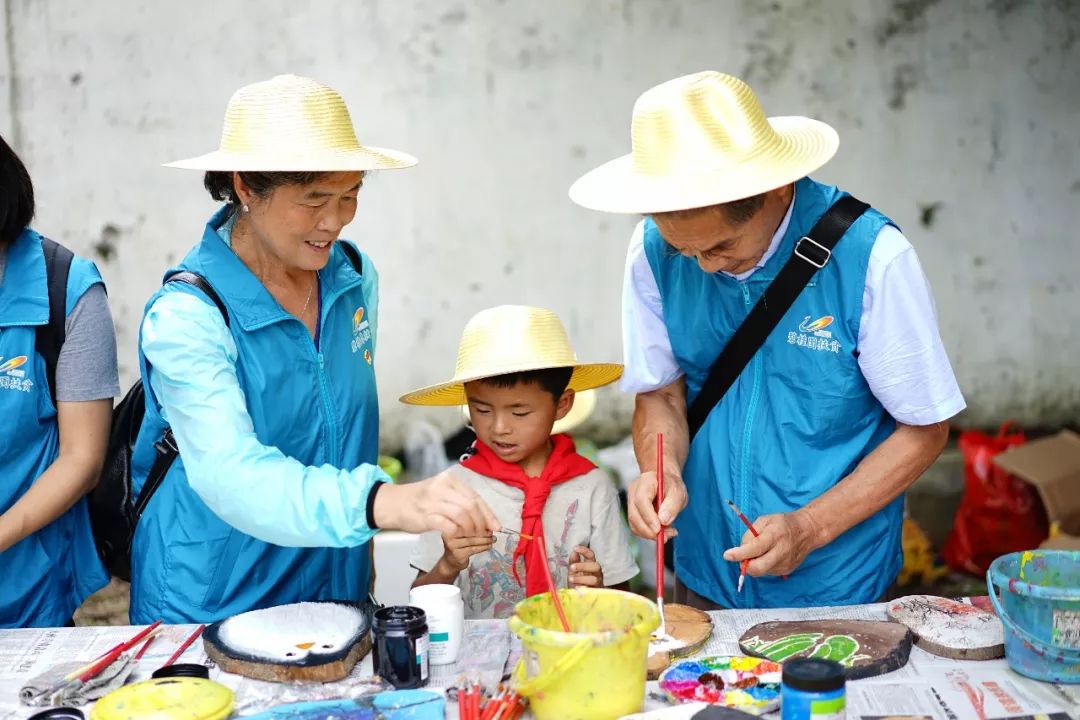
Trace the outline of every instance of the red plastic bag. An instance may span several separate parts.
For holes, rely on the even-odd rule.
[[[953,569],[978,575],[985,574],[993,559],[1008,553],[1035,548],[1048,537],[1048,522],[1045,510],[1036,490],[1029,484],[994,465],[991,460],[996,454],[1027,441],[1021,429],[1010,432],[1010,423],[1004,423],[995,437],[975,430],[961,433],[958,444],[964,460],[965,488],[951,530],[942,552],[942,557]]]

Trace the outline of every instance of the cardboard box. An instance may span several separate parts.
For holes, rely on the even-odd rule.
[[[1049,520],[1059,528],[1058,534],[1045,541],[1041,547],[1051,549],[1080,550],[1080,434],[1064,429],[1059,434],[1026,443],[1008,450],[995,456],[992,461],[999,467],[1033,485],[1037,490],[1045,506]]]

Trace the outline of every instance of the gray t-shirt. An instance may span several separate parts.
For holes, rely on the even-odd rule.
[[[602,470],[596,469],[582,476],[554,486],[545,505],[542,517],[549,560],[552,564],[552,575],[557,587],[567,587],[569,556],[575,546],[582,545],[593,550],[602,569],[605,586],[618,585],[637,575],[638,569],[631,554],[629,533],[620,511],[618,496],[613,482]],[[455,584],[462,589],[466,618],[479,619],[504,618],[511,616],[515,604],[524,598],[524,590],[514,579],[510,563],[517,544],[517,536],[499,533],[492,549],[473,556],[467,569],[458,576]],[[456,465],[451,471],[455,478],[466,483],[487,502],[503,527],[520,531],[524,494],[522,490]],[[421,535],[410,561],[412,567],[424,572],[431,570],[442,556],[444,549],[440,533],[432,532]],[[519,559],[519,576],[525,581],[524,560]]]
[[[119,395],[116,342],[114,328],[104,287],[99,283],[87,289],[65,320],[65,340],[57,360],[56,377],[57,401],[78,402],[112,398]],[[0,284],[3,284],[7,253],[0,249]]]

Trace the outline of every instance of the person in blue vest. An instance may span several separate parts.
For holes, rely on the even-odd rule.
[[[859,603],[879,600],[897,575],[901,565],[902,494],[942,451],[948,435],[947,420],[966,407],[939,335],[932,294],[912,246],[890,219],[871,208],[854,222],[690,441],[686,410],[700,392],[713,362],[804,237],[845,192],[807,177],[830,159],[838,147],[837,133],[826,124],[804,117],[766,117],[751,89],[739,79],[714,71],[672,79],[645,92],[634,104],[631,153],[589,172],[569,190],[576,203],[602,211],[643,214],[628,248],[623,298],[625,374],[622,388],[636,394],[632,437],[642,472],[629,491],[629,520],[639,536],[675,535],[676,600],[701,608],[798,607]],[[664,433],[664,503],[656,513],[655,435]],[[738,505],[761,535],[755,538],[726,503]],[[741,566],[746,560],[749,580],[739,593]]]
[[[0,628],[53,627],[71,623],[75,609],[110,580],[97,555],[84,496],[95,486],[104,460],[114,398],[119,391],[114,330],[102,279],[92,261],[74,256],[67,275],[63,341],[56,356],[52,382],[46,360],[37,341],[38,331],[48,326],[50,311],[45,240],[29,226],[34,214],[34,189],[27,169],[10,146],[0,137],[0,325],[0,417],[4,420],[0,455]]]
[[[370,258],[350,245],[355,264],[338,235],[354,217],[365,176],[369,171],[409,167],[417,161],[405,153],[360,145],[341,95],[315,80],[288,75],[240,88],[229,101],[219,150],[170,165],[205,171],[204,185],[223,206],[208,220],[200,240],[175,269],[200,274],[223,300],[228,320],[202,291],[181,283],[167,283],[147,302],[140,338],[140,361],[148,405],[133,456],[133,485],[141,491],[166,424],[171,427],[179,454],[136,527],[132,553],[131,621],[209,622],[253,609],[302,601],[366,599],[370,588],[370,539],[379,528],[476,534],[500,529],[494,515],[475,493],[448,474],[395,486],[378,466],[378,408],[374,366],[378,312],[378,274]]]

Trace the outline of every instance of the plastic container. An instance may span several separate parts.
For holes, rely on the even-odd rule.
[[[1001,556],[992,563],[987,573],[988,594],[1005,629],[1005,651],[1008,664],[1016,672],[1039,681],[1059,683],[1080,683],[1080,552],[1059,550],[1035,550]]]
[[[399,689],[412,689],[427,685],[429,673],[428,626],[425,612],[420,608],[409,606],[391,606],[375,611],[373,621],[373,660],[375,673]]]
[[[846,700],[844,667],[828,659],[793,659],[783,664],[781,692],[781,720],[842,720],[845,716]]]
[[[509,619],[509,627],[521,640],[523,647],[522,657],[513,674],[516,692],[529,699],[533,715],[539,720],[584,720],[613,718],[639,711],[644,701],[647,653],[650,635],[659,625],[659,614],[656,604],[644,597],[610,589],[576,589],[558,591],[572,633],[563,633],[549,593],[532,596],[517,604],[514,615]]]
[[[442,584],[431,584],[412,588],[409,597],[410,605],[421,608],[426,613],[429,635],[430,665],[454,664],[457,660],[464,635],[464,605],[460,589],[456,585]]]
[[[142,720],[224,720],[231,716],[234,704],[234,694],[228,687],[212,681],[196,678],[161,678],[124,686],[106,695],[93,706],[89,720],[129,720],[136,717]]]

